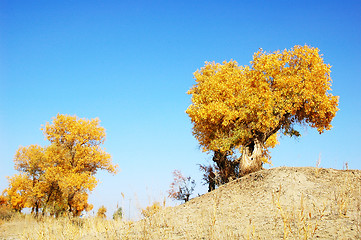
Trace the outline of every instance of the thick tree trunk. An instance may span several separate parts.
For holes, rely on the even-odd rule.
[[[240,176],[241,177],[247,174],[257,171],[261,169],[263,164],[262,161],[262,146],[261,142],[257,139],[256,139],[243,148],[239,166]]]

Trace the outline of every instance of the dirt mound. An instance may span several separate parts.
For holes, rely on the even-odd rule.
[[[138,222],[136,229],[141,229],[142,234],[151,239],[159,237],[170,239],[306,239],[356,239],[361,237],[361,170],[341,170],[314,168],[279,167],[250,174],[220,187],[213,191],[193,199],[187,203],[176,207],[166,209],[151,218]],[[139,234],[133,232],[133,237]]]

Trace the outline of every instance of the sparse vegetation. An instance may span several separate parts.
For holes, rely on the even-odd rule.
[[[281,184],[279,188],[272,196],[273,203],[277,209],[282,221],[283,225],[283,239],[288,239],[290,235],[296,239],[304,239],[306,240],[314,237],[319,227],[319,221],[321,221],[324,216],[326,208],[326,204],[319,208],[318,209],[314,203],[312,208],[305,206],[304,200],[304,196],[305,195],[301,194],[300,206],[297,208],[288,209],[282,205],[280,199],[282,188]]]
[[[174,179],[170,186],[170,190],[168,192],[170,198],[186,202],[190,200],[190,197],[193,193],[196,184],[194,179],[193,181],[191,177],[184,177],[180,171],[176,169],[173,173],[173,175]]]
[[[179,206],[166,208],[164,203],[155,202],[143,210],[145,218],[136,222],[122,220],[116,221],[103,218],[87,218],[83,219],[64,217],[55,218],[51,217],[34,218],[30,215],[13,215],[10,220],[3,221],[0,227],[0,239],[127,239],[317,239],[360,239],[361,225],[361,170],[343,170],[321,169],[316,177],[314,168],[288,168],[284,167],[256,172],[222,186],[213,191]]]

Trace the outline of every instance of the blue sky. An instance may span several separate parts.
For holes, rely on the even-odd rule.
[[[47,145],[40,127],[59,113],[88,118],[98,117],[107,131],[106,149],[121,168],[121,172],[115,176],[99,172],[98,177],[101,181],[90,198],[96,209],[103,204],[113,213],[117,203],[122,204],[121,191],[127,196],[123,202],[127,216],[136,217],[136,208],[165,196],[172,179],[172,170],[177,169],[197,180],[197,193],[203,194],[207,188],[201,185],[201,175],[197,164],[210,162],[210,156],[201,152],[197,142],[191,134],[191,123],[185,112],[190,103],[190,97],[185,93],[194,84],[193,73],[208,61],[220,62],[233,59],[241,65],[248,65],[254,52],[261,48],[269,52],[306,44],[320,49],[326,63],[332,64],[333,94],[340,96],[340,109],[333,122],[334,129],[319,136],[315,129],[307,128],[302,131],[303,136],[297,140],[284,137],[280,139],[281,144],[272,151],[273,166],[314,166],[321,153],[321,166],[342,169],[345,162],[352,168],[361,169],[358,138],[361,134],[361,102],[359,98],[361,87],[361,2],[355,1],[15,1],[0,0],[0,191],[8,185],[5,176],[14,175],[13,157],[18,147],[33,144]],[[128,212],[129,198],[133,207]]]

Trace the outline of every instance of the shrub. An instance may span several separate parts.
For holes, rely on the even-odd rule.
[[[195,180],[192,180],[191,177],[184,177],[180,171],[176,169],[173,173],[174,179],[170,186],[170,190],[168,191],[169,197],[174,199],[179,200],[186,202],[189,201],[190,197],[192,194],[194,190],[196,183],[195,185]]]
[[[8,207],[4,205],[1,205],[0,208],[0,220],[3,220],[7,221],[11,219],[14,215],[15,213]]]
[[[121,220],[122,218],[122,208],[121,207],[117,208],[117,209],[113,214],[113,219],[116,220]]]
[[[152,205],[148,206],[144,209],[141,212],[142,215],[147,218],[153,215],[161,210],[162,208],[161,204],[159,202],[155,201]]]
[[[106,206],[102,206],[98,209],[97,213],[97,217],[102,218],[106,218],[106,214],[107,210],[105,207]]]

